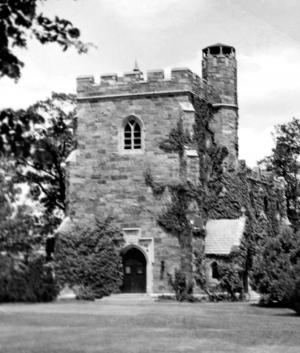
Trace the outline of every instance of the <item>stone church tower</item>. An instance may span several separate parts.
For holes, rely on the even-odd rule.
[[[212,126],[216,140],[220,144],[226,146],[229,152],[227,163],[232,169],[236,167],[238,155],[238,139],[237,134],[238,118],[236,60],[234,47],[221,44],[217,44],[203,49],[202,79],[187,68],[179,68],[171,70],[171,79],[165,79],[164,70],[148,70],[146,79],[138,68],[119,77],[115,74],[106,74],[101,76],[100,84],[96,84],[92,76],[78,77],[77,82],[78,108],[78,127],[77,131],[78,149],[68,163],[69,185],[68,195],[69,201],[69,216],[73,221],[89,223],[97,217],[113,216],[117,224],[123,231],[126,244],[122,252],[124,268],[124,292],[169,293],[167,273],[173,273],[179,263],[180,249],[176,238],[164,232],[156,223],[157,213],[161,206],[161,201],[154,197],[152,191],[145,183],[145,171],[150,169],[158,181],[168,181],[178,179],[178,155],[160,151],[159,144],[177,124],[178,119],[182,117],[185,128],[192,130],[195,118],[194,96],[210,102],[215,107]],[[197,180],[197,153],[193,150],[187,151],[190,177]]]

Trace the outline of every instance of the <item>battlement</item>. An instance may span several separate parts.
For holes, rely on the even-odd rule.
[[[246,166],[246,164],[245,160],[239,160],[239,171],[242,171],[246,169],[248,179],[253,180],[253,181],[265,184],[273,184],[275,188],[279,190],[283,190],[285,186],[285,181],[283,177],[276,177],[272,171],[268,171],[259,167],[260,166],[256,166],[252,168],[251,169]]]
[[[238,108],[237,85],[237,64],[234,47],[218,43],[203,49],[202,68],[202,78],[187,68],[173,68],[168,76],[163,69],[150,70],[143,73],[135,62],[133,70],[120,75],[113,73],[102,74],[97,84],[93,76],[86,76],[77,78],[77,100],[79,104],[107,102],[117,103],[121,101],[124,106],[128,104],[132,109],[140,104],[147,104],[150,100],[159,115],[161,106],[172,102],[172,108],[177,106],[178,102],[189,102],[193,105],[196,99],[208,102],[213,108],[209,124],[214,136],[216,143],[226,147],[229,152],[226,164],[235,170],[238,156]]]
[[[231,46],[220,43],[215,43],[217,44],[211,45],[203,49],[202,52],[203,58],[216,57],[221,57],[223,56],[229,58],[235,58],[235,48]]]
[[[114,73],[101,74],[99,84],[95,83],[95,76],[82,76],[77,78],[77,91],[79,100],[86,98],[111,96],[117,96],[145,94],[173,94],[181,92],[189,92],[211,102],[218,103],[218,93],[211,85],[187,68],[173,68],[170,76],[167,80],[165,71],[161,69],[147,71],[145,75],[138,69],[124,73],[122,77]]]
[[[148,70],[145,77],[143,72],[139,70],[135,70],[124,73],[122,77],[115,73],[110,73],[100,75],[100,85],[105,85],[103,86],[111,85],[126,84],[132,82],[140,82],[167,81],[164,69],[158,69],[156,70]],[[175,68],[171,70],[171,80],[177,80],[199,81],[203,81],[197,74],[193,73],[190,69],[186,68]],[[95,81],[94,76],[81,76],[77,78],[77,82],[94,83]]]

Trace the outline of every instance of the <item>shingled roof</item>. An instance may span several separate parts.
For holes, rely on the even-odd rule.
[[[237,219],[226,219],[210,220],[207,222],[206,229],[207,232],[205,242],[205,253],[212,255],[212,254],[219,255],[228,255],[231,251],[234,246],[239,246],[245,227],[245,223],[246,219],[244,216]]]

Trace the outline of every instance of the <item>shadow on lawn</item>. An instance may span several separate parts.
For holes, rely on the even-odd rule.
[[[274,311],[272,315],[274,316],[291,317],[299,317],[300,319],[300,315],[293,311],[293,309],[278,303],[265,304],[255,303],[251,303],[250,306],[262,309],[269,309]],[[292,312],[276,312],[276,311],[273,310],[280,309],[290,310]]]

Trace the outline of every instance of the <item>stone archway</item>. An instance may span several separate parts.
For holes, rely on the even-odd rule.
[[[124,249],[122,254],[123,266],[123,274],[124,274],[122,290],[125,293],[146,293],[146,282],[147,284],[146,272],[147,262],[144,253],[136,247],[129,247],[128,249]]]

